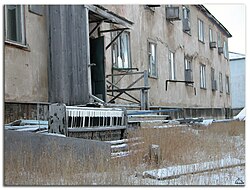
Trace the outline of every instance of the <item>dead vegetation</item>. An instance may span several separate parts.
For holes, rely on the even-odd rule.
[[[144,143],[140,146],[141,152],[125,158],[113,159],[107,162],[100,162],[96,164],[81,163],[73,152],[67,155],[62,153],[61,157],[57,157],[50,152],[44,152],[40,155],[33,155],[32,152],[23,152],[23,154],[19,154],[12,152],[10,157],[4,159],[4,184],[7,185],[132,185],[135,183],[130,178],[146,170],[159,168],[176,165],[182,165],[221,159],[228,156],[245,160],[245,122],[234,121],[226,123],[214,123],[208,127],[202,126],[198,127],[186,126],[177,126],[170,128],[143,128],[129,133],[129,137],[142,137]],[[161,157],[158,164],[150,162],[147,158],[149,148],[151,144],[159,145]],[[209,181],[205,183],[209,184]]]
[[[168,128],[144,128],[136,132],[135,136],[142,136],[144,140],[144,150],[140,156],[134,157],[141,160],[135,162],[143,162],[143,158],[148,152],[148,148],[150,144],[155,144],[160,146],[161,152],[161,163],[156,166],[160,168],[168,166],[189,164],[217,160],[229,156],[231,156],[235,158],[244,159],[245,153],[245,122],[233,121],[234,122],[218,123],[214,123],[209,126],[204,126],[200,125],[199,127],[190,125],[191,126],[179,126]],[[155,165],[148,165],[149,168],[156,167]]]

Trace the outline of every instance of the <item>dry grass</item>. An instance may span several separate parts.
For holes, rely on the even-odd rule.
[[[144,145],[144,150],[141,154],[134,157],[132,163],[138,163],[143,162],[143,158],[148,152],[150,144],[155,144],[160,146],[162,160],[158,166],[150,164],[146,167],[149,169],[159,167],[163,167],[175,165],[181,165],[202,162],[211,161],[221,159],[227,156],[231,156],[235,158],[244,159],[245,155],[245,146],[244,142],[245,138],[245,122],[233,121],[235,122],[221,123],[215,123],[207,127],[203,126],[178,126],[171,128],[143,128],[135,133],[137,134],[130,134],[133,136],[139,136],[143,137]]]
[[[217,123],[207,127],[195,126],[178,126],[171,128],[143,128],[129,133],[129,137],[142,137],[144,143],[142,147],[143,151],[129,157],[110,160],[106,162],[103,160],[97,163],[93,163],[91,158],[83,164],[74,152],[75,151],[65,150],[68,154],[62,153],[61,157],[48,151],[44,151],[39,155],[35,155],[31,152],[23,152],[23,154],[16,152],[11,152],[4,162],[4,184],[7,185],[132,185],[136,183],[131,178],[131,176],[146,170],[176,165],[188,164],[216,160],[230,155],[235,158],[245,159],[245,122],[231,122],[229,123]],[[161,154],[162,159],[159,164],[151,164],[146,160],[150,144],[156,144],[160,146]],[[51,144],[51,148],[56,149],[55,145]],[[19,145],[21,150],[26,148]],[[100,153],[95,154],[101,157]]]

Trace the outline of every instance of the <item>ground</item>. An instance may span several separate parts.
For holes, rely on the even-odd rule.
[[[159,126],[155,125],[147,125],[143,126],[139,129],[129,131],[128,136],[129,139],[140,137],[140,143],[137,147],[128,142],[131,151],[140,150],[139,152],[131,154],[130,156],[112,159],[105,163],[101,163],[95,168],[85,163],[76,166],[67,164],[62,168],[58,168],[54,165],[55,170],[53,174],[46,173],[51,167],[45,157],[42,166],[36,166],[38,169],[30,171],[25,169],[25,165],[20,164],[22,157],[18,158],[10,158],[14,160],[9,162],[11,166],[5,164],[5,184],[8,185],[127,185],[182,185],[190,185],[194,186],[199,185],[214,185],[219,186],[230,185],[245,185],[245,122],[237,121],[216,123],[206,126],[198,124],[190,125],[170,125],[168,124]],[[148,178],[142,174],[146,171],[157,170],[172,167],[180,167],[181,169],[193,164],[214,163],[220,160],[224,160],[223,165],[228,167],[215,168],[209,171],[190,174],[184,174],[171,179],[160,180]],[[158,147],[158,153],[157,158],[150,155],[150,149],[152,152],[152,147]],[[74,163],[75,158],[71,155],[69,163]],[[240,164],[234,164],[234,160],[239,161]],[[39,170],[39,167],[43,167],[43,170]],[[198,169],[203,169],[197,165]]]

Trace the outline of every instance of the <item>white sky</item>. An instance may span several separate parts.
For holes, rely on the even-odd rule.
[[[246,21],[245,14],[246,6],[243,4],[204,4],[204,5],[216,18],[216,19],[220,21],[224,27],[226,27],[228,31],[232,34],[233,37],[229,38],[229,51],[245,54],[246,52],[246,42],[245,44],[246,38]]]

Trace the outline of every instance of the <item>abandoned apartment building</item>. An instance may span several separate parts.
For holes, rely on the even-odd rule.
[[[105,108],[125,108],[129,110],[154,110],[161,114],[160,110],[181,110],[185,117],[231,118],[230,73],[228,51],[228,38],[232,36],[227,29],[202,5],[48,5],[4,5],[4,30],[5,40],[4,44],[5,118],[6,123],[22,118],[48,120],[49,105],[53,103],[62,103],[68,106],[89,106],[98,104]],[[179,117],[178,111],[171,113],[173,117]]]

